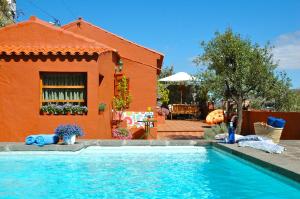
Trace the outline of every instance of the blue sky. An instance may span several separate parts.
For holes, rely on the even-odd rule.
[[[192,63],[192,59],[202,52],[199,43],[211,39],[216,31],[223,31],[230,26],[234,31],[239,33],[262,45],[269,41],[275,46],[274,53],[276,61],[280,59],[279,64],[279,70],[285,70],[288,74],[292,81],[294,88],[300,88],[300,0],[294,0],[193,0],[116,0],[112,1],[102,0],[17,0],[17,9],[22,11],[25,14],[19,18],[20,21],[28,19],[30,15],[35,15],[44,20],[49,21],[53,21],[53,17],[59,19],[63,25],[81,16],[86,20],[109,31],[117,34],[142,45],[149,47],[161,52],[165,55],[164,66],[174,65],[176,73],[182,71],[193,73],[197,72],[197,67]]]

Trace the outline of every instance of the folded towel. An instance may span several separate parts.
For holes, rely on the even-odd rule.
[[[271,116],[267,118],[267,124],[275,128],[284,128],[286,121],[284,119],[272,117]]]
[[[271,141],[270,140],[266,140],[264,141],[240,141],[238,144],[238,146],[243,147],[249,147],[265,151],[271,153],[275,153],[279,154],[283,152],[285,149],[284,147],[277,144],[275,144]]]
[[[278,118],[274,123],[272,126],[276,128],[284,128],[286,121],[283,119]]]
[[[277,118],[270,116],[267,118],[267,124],[271,126],[273,126],[273,125],[277,119]]]
[[[228,135],[228,133],[221,133],[223,134],[219,134],[215,135],[215,139],[218,140],[223,140],[227,139]],[[235,135],[235,139],[236,143],[238,140],[243,138],[244,136],[236,134]]]
[[[25,140],[25,143],[28,145],[34,144],[35,142],[35,140],[37,136],[35,135],[29,135],[31,136],[27,136]]]
[[[59,137],[57,135],[53,134],[42,134],[38,135],[32,135],[27,137],[26,140],[26,144],[34,144],[38,146],[43,146],[49,144],[57,144],[59,140]]]
[[[255,135],[249,135],[241,137],[235,141],[238,142],[238,143],[244,141],[270,141],[271,139],[266,137]]]

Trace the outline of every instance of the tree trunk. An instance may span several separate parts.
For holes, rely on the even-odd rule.
[[[236,134],[240,134],[241,133],[242,123],[242,117],[243,109],[242,104],[243,106],[243,100],[240,98],[239,97],[236,103],[237,103],[237,115],[238,117],[236,130]]]

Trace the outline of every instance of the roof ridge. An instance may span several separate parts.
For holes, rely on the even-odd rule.
[[[35,23],[39,24],[56,31],[63,32],[63,33],[79,39],[89,43],[92,43],[99,46],[100,47],[105,48],[112,51],[117,52],[117,50],[111,47],[104,44],[98,42],[94,40],[81,35],[75,33],[67,30],[61,27],[56,27],[47,22],[40,19],[35,16],[31,16],[29,19],[29,20],[13,24],[0,28],[0,31],[3,31],[7,29],[13,28],[18,26],[22,26],[31,23]]]
[[[62,28],[66,28],[70,26],[75,23],[82,22],[86,23],[86,24],[101,30],[108,34],[110,34],[114,36],[131,44],[135,45],[139,47],[147,50],[153,53],[160,54],[158,55],[164,56],[164,54],[162,53],[146,47],[131,41],[114,33],[108,31],[91,23],[86,21],[81,18],[79,19],[78,19],[63,26],[62,27]]]

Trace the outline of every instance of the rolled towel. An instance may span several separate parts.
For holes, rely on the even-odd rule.
[[[25,142],[28,146],[29,145],[34,144],[37,136],[35,135],[30,135],[26,137]]]
[[[35,139],[34,143],[31,143],[36,145],[38,146],[42,146],[50,144],[57,144],[59,140],[59,137],[57,135],[53,134],[42,134],[38,135],[34,135]]]
[[[44,137],[45,136],[37,136],[35,140],[35,144],[38,146],[44,146],[46,143]]]

